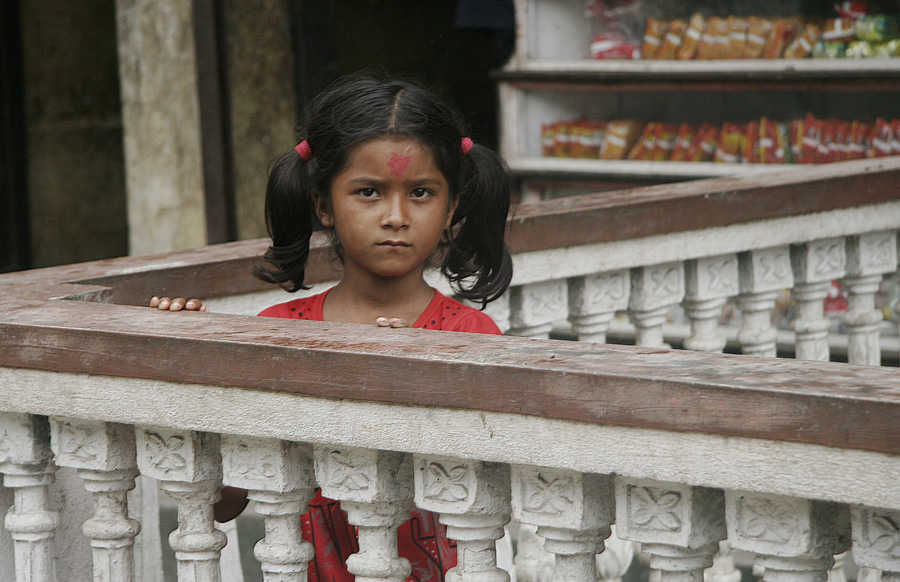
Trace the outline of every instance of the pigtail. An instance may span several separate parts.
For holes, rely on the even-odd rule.
[[[297,150],[293,149],[278,158],[270,169],[266,190],[265,215],[268,232],[272,242],[260,261],[254,268],[254,274],[262,280],[280,285],[290,292],[309,288],[304,285],[305,267],[309,254],[310,240],[315,224],[315,211],[308,179],[309,163],[303,161]]]
[[[491,149],[476,144],[463,156],[462,171],[456,209],[451,223],[448,248],[444,256],[441,272],[450,281],[455,293],[461,297],[484,305],[503,294],[511,282],[513,270],[511,257],[505,242],[505,235],[512,188],[510,173],[501,158]]]

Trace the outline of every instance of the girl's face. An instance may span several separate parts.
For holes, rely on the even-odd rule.
[[[342,248],[345,276],[361,272],[383,277],[421,276],[427,260],[436,249],[443,231],[448,228],[452,212],[448,182],[436,165],[432,153],[415,139],[406,137],[385,137],[366,141],[351,151],[344,169],[333,178],[329,205],[323,200],[318,200],[318,214],[323,226],[334,228]]]

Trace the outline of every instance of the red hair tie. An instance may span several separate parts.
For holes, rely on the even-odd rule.
[[[309,160],[312,156],[312,151],[307,141],[308,140],[303,139],[294,149],[298,154],[305,162]]]
[[[461,150],[464,155],[468,155],[474,144],[473,140],[468,137],[463,137],[461,143]]]

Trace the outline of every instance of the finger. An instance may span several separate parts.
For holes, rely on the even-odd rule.
[[[408,324],[406,320],[401,318],[390,318],[390,327],[395,328],[399,328],[408,327]]]
[[[390,326],[390,322],[388,318],[386,317],[377,317],[376,320],[376,324],[380,327],[388,327]]]
[[[178,311],[182,310],[185,306],[186,300],[183,298],[174,298],[171,302],[169,309],[171,311]]]
[[[159,306],[160,300],[161,299],[157,296],[153,296],[150,301],[149,305],[151,308],[155,308]]]
[[[167,297],[161,297],[158,304],[158,309],[163,310],[168,310],[171,302],[171,298]]]
[[[201,312],[209,312],[209,309],[207,305],[202,305],[199,310]]]
[[[187,301],[184,305],[184,309],[189,310],[199,310],[202,306],[202,302],[200,299],[192,298],[187,300]]]

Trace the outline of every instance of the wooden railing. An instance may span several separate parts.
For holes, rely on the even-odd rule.
[[[871,365],[879,338],[874,306],[876,281],[897,270],[897,231],[900,227],[900,158],[889,158],[550,201],[519,207],[511,220],[510,239],[518,267],[514,286],[493,315],[514,334],[540,336],[567,322],[582,339],[600,340],[617,313],[634,323],[637,346],[473,335],[240,316],[277,300],[248,270],[266,243],[251,241],[156,257],[137,257],[9,274],[0,279],[0,504],[10,504],[0,539],[0,580],[74,580],[68,555],[80,546],[59,544],[64,524],[84,515],[82,552],[92,554],[95,580],[132,580],[139,523],[128,511],[125,494],[139,474],[152,479],[178,502],[179,528],[168,538],[178,560],[178,580],[216,581],[224,536],[212,521],[211,507],[221,483],[246,488],[268,525],[255,553],[268,580],[303,580],[311,549],[299,538],[298,517],[316,485],[341,502],[360,531],[360,551],[349,569],[365,578],[402,580],[406,567],[389,539],[412,503],[440,513],[458,547],[460,580],[504,580],[494,561],[494,543],[510,518],[535,527],[556,559],[557,580],[595,580],[595,556],[614,521],[618,537],[640,543],[654,570],[667,579],[699,581],[722,541],[753,554],[767,581],[821,582],[835,555],[851,548],[856,563],[886,580],[900,579],[900,380],[896,368]],[[851,364],[705,353],[722,349],[719,312],[733,298],[742,310],[741,344],[747,353],[771,355],[774,331],[766,320],[775,292],[790,288],[798,304],[797,353],[801,359],[825,359],[828,345],[821,290],[842,279],[851,300],[845,318]],[[214,313],[161,313],[143,306],[152,293],[210,297]],[[695,351],[661,349],[663,319],[681,302],[692,329],[684,344]],[[95,502],[92,510],[56,493],[53,474],[75,469]],[[310,270],[313,282],[336,279],[325,243],[318,243]]]

